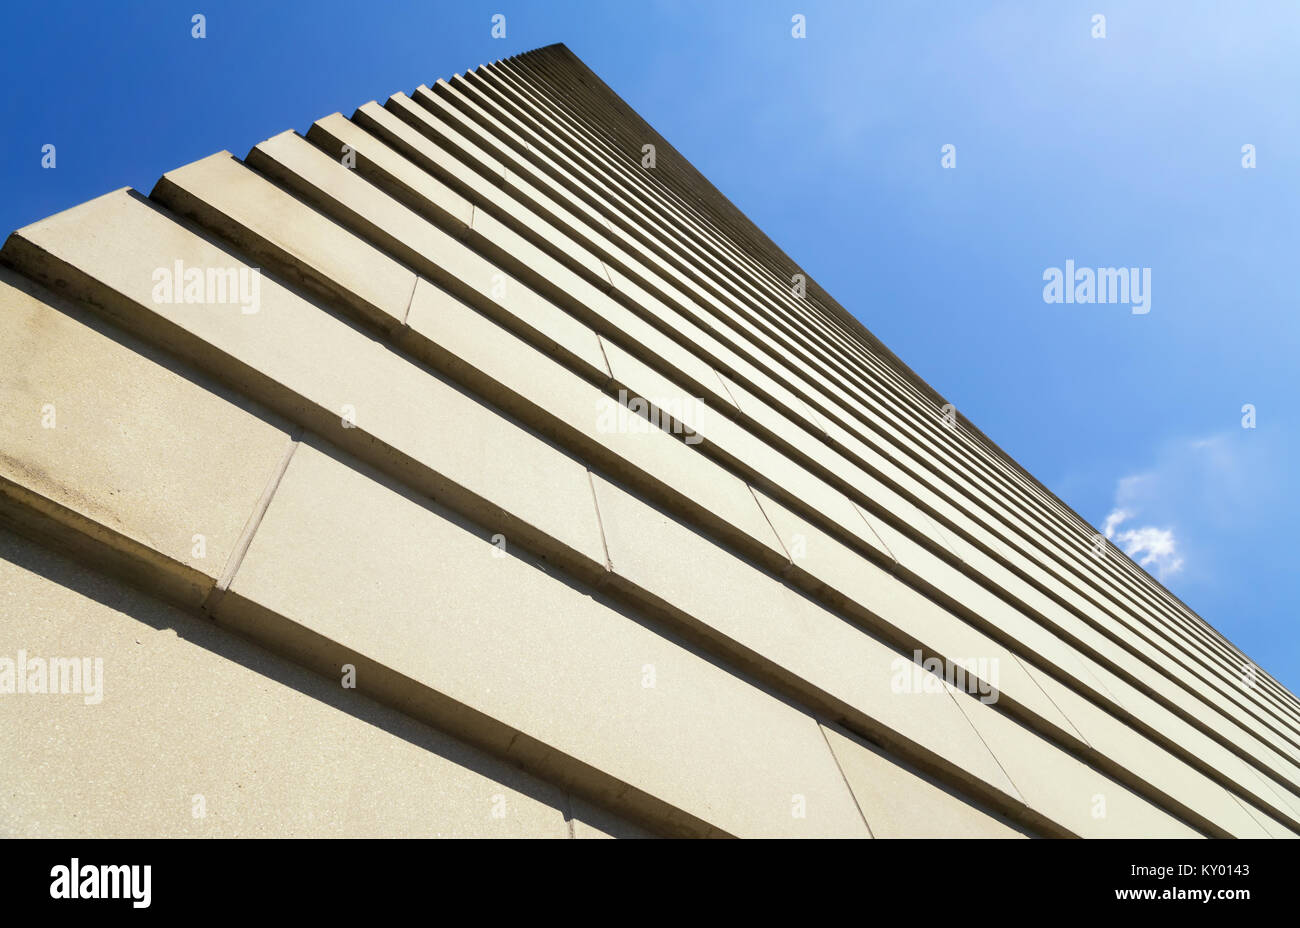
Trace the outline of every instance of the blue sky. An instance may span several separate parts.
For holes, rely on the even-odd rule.
[[[540,45],[564,41],[850,311],[1006,450],[1093,524],[1112,522],[1117,543],[1147,545],[1136,553],[1180,597],[1292,689],[1300,689],[1299,572],[1294,565],[1300,423],[1297,233],[1300,229],[1300,6],[1295,3],[1093,2],[542,2],[231,2],[75,4],[6,4],[0,19],[3,142],[0,147],[0,230],[6,232],[125,184],[147,191],[162,172],[225,148],[242,157],[257,141],[328,114]],[[1152,268],[1150,313],[1134,314],[1124,304],[1045,304],[1042,274],[1069,259],[1079,266]],[[194,12],[207,16],[207,39],[189,37]],[[41,169],[41,147],[57,145],[57,169]],[[506,15],[506,39],[489,36],[493,13]],[[789,35],[794,13],[806,16],[807,38]],[[1243,404],[1256,406],[1257,428],[1241,428]],[[940,149],[956,146],[956,168],[941,168]],[[1106,38],[1092,38],[1094,13],[1106,15]],[[1242,168],[1244,144],[1255,145],[1257,167]]]

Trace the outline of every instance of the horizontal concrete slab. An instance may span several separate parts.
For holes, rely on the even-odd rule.
[[[630,481],[718,535],[749,550],[766,563],[784,564],[788,558],[742,480],[693,450],[691,446],[606,393],[445,291],[422,280],[414,297],[404,349],[438,367],[609,474]],[[573,321],[564,328],[563,340],[572,355],[587,350],[596,336]],[[607,354],[596,344],[601,360]]]
[[[73,304],[49,294],[7,270],[0,270],[0,484],[9,516],[21,522],[38,515],[77,535],[84,535],[158,572],[170,595],[197,606],[223,574],[257,505],[288,447],[287,424]]]
[[[219,235],[254,262],[269,266],[287,278],[389,331],[403,323],[415,280],[415,273],[307,204],[236,161],[229,153],[223,152],[165,174],[152,191],[151,198]]]
[[[0,833],[10,837],[83,838],[270,837],[567,837],[568,799],[561,790],[341,685],[342,676],[320,677],[198,618],[9,533],[0,535],[0,657],[89,659],[99,695],[13,693],[0,700],[0,750],[5,758],[5,786],[0,792]],[[640,832],[609,813],[584,805],[580,813],[609,833]]]
[[[585,467],[459,388],[408,359],[269,276],[261,276],[259,311],[246,314],[239,305],[158,303],[150,297],[151,273],[161,253],[194,268],[221,267],[246,268],[239,255],[177,224],[166,212],[123,191],[94,200],[16,233],[7,247],[30,273],[62,281],[67,290],[103,306],[108,313],[301,424],[321,432],[433,496],[467,510],[497,531],[532,539],[546,553],[585,573],[603,570],[604,552]]]
[[[859,554],[810,524],[760,490],[754,493],[779,536],[792,548],[792,567],[807,574],[811,583],[825,587],[824,596],[842,611],[908,651],[919,648],[926,658],[936,657],[954,668],[960,666],[969,691],[989,701],[1010,702],[1049,738],[1080,739],[1079,733],[1009,650]]]
[[[1134,838],[1186,838],[1203,836],[1177,818],[1069,753],[1044,740],[1010,717],[995,711],[979,711],[986,708],[974,700],[963,700],[958,705],[968,715],[983,741],[997,758],[1028,803],[1079,837]]]
[[[1021,838],[1031,836],[1012,822],[982,810],[948,788],[919,772],[901,765],[878,748],[863,739],[832,726],[822,726],[827,740],[875,838]]]
[[[866,829],[813,719],[530,560],[493,546],[479,527],[460,522],[340,456],[306,442],[298,449],[216,618],[271,641],[303,661],[328,667],[347,658],[357,663],[359,689],[380,695],[559,783],[677,833],[785,836],[866,836]]]
[[[945,775],[969,788],[1017,806],[1020,796],[941,686],[924,686],[924,670],[871,634],[853,625],[608,481],[592,475],[615,583],[624,583],[629,596],[642,599],[646,608],[682,625],[700,638],[723,642],[729,651],[739,647],[759,673],[778,681],[808,703],[885,742],[896,743],[901,754],[943,768]]]

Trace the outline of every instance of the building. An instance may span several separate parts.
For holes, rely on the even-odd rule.
[[[5,758],[0,825],[9,835],[944,836],[1294,836],[1300,829],[1300,706],[1296,698],[1105,540],[962,417],[812,281],[567,49],[553,45],[262,142],[241,161],[225,151],[164,175],[149,195],[121,189],[13,233],[0,253],[0,750]]]

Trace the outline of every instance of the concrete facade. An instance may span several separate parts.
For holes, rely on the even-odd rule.
[[[224,151],[165,174],[149,194],[120,189],[11,234],[0,254],[0,831],[16,836],[939,837],[1294,837],[1300,834],[1300,701],[1116,549],[1095,547],[1096,532],[968,422],[943,416],[944,401],[811,280],[672,148],[563,46],[550,46],[267,139],[241,160]]]

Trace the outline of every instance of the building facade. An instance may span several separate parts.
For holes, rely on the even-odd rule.
[[[238,159],[225,151],[163,175],[149,195],[121,189],[13,233],[0,253],[0,786],[0,831],[13,836],[241,836],[1294,837],[1300,830],[1300,702],[1003,453],[821,289],[566,48],[553,45],[273,137]]]

